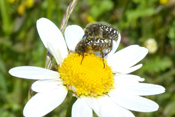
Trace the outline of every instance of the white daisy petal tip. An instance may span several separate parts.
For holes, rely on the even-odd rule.
[[[37,26],[39,24],[45,20],[45,21],[49,19],[46,18],[43,17],[39,19],[36,21]],[[51,20],[49,20],[49,21],[50,21]]]
[[[42,18],[44,17],[41,18],[36,21],[36,25],[39,26],[39,23],[43,21],[41,20],[46,20],[46,18]]]
[[[20,72],[23,68],[19,66],[17,67],[11,68],[9,71],[9,73],[10,75],[15,77],[22,78],[28,75],[22,74],[22,72]]]
[[[29,79],[37,79],[35,80],[40,79],[58,79],[56,80],[61,79],[58,77],[60,77],[59,73],[48,69],[38,67],[28,66],[18,66],[20,67],[16,67],[9,70],[9,73],[13,76],[20,78]]]
[[[155,87],[157,91],[158,92],[154,95],[158,94],[161,94],[165,92],[166,90],[163,86],[159,85],[154,85],[157,87]],[[152,85],[153,85],[153,84],[152,83]]]
[[[117,92],[121,92],[125,94],[134,95],[145,96],[156,95],[161,94],[165,92],[165,88],[159,85],[146,83],[139,83],[138,85],[132,86],[125,86],[125,87],[120,85],[119,87],[119,85],[114,87],[117,87],[111,91]]]
[[[162,86],[161,86],[164,92],[167,90]]]
[[[141,48],[144,48],[146,54],[148,54],[148,49],[144,47]]]
[[[140,47],[140,45],[138,49],[140,49],[140,51],[141,51],[144,56],[145,54],[144,58],[148,53],[148,49],[144,47]]]
[[[140,78],[140,79],[138,80],[142,82],[146,80],[144,78]]]
[[[46,37],[46,36],[42,29],[44,28],[43,25],[47,22],[52,22],[46,18],[41,18],[37,20],[36,25],[38,32],[39,35],[46,49],[48,49],[47,42],[48,42],[47,38],[46,38],[41,38],[45,36]]]
[[[141,97],[137,95],[122,94],[124,93],[122,92],[118,92],[116,93],[115,91],[111,91],[109,94],[110,98],[118,105],[120,105],[120,106],[133,111],[142,112],[153,112],[158,110],[159,106],[158,104],[151,100]]]
[[[61,32],[57,26],[51,21],[49,19],[43,18],[39,18],[41,19],[37,20],[36,25],[38,33],[44,45],[48,51],[52,54],[51,50],[48,47],[47,43],[51,43],[52,46],[57,49],[58,47],[58,49],[63,51],[60,52],[63,59],[64,58],[68,55],[68,52],[66,44],[63,36]]]
[[[112,66],[113,70],[116,71],[123,73],[130,73],[140,68],[142,66],[138,65],[134,66],[136,64],[144,58],[148,52],[148,49],[144,47],[141,47],[137,45],[133,45],[129,46],[117,52],[111,56],[107,59],[109,65]],[[126,62],[123,62],[124,61]]]
[[[74,51],[77,44],[82,38],[84,34],[84,31],[80,26],[76,25],[70,25],[66,27],[64,35],[65,36],[66,42],[67,44],[69,49]]]
[[[8,71],[9,73],[9,74],[13,76],[14,72],[15,74],[15,70],[16,69],[12,68]]]

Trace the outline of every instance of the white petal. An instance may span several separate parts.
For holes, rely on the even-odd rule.
[[[67,90],[65,86],[64,88],[63,86],[56,89],[48,92],[42,93],[38,93],[29,100],[24,108],[23,113],[25,117],[40,117],[45,115],[50,112],[62,103],[65,98],[67,94]]]
[[[118,68],[114,67],[116,68],[112,68],[113,73],[117,73],[126,74],[133,72],[141,68],[142,66],[142,64],[139,64],[132,67],[128,68],[123,68],[123,69],[119,67]]]
[[[37,29],[40,37],[44,45],[50,53],[52,53],[50,49],[48,47],[47,43],[51,43],[51,45],[53,45],[56,50],[60,50],[62,58],[64,59],[68,54],[67,47],[64,39],[62,34],[58,28],[54,23],[49,20],[45,18],[39,18],[41,19],[37,20]]]
[[[111,67],[112,65],[112,68],[117,69],[117,68],[124,69],[129,68],[137,63],[145,57],[148,52],[148,49],[144,48],[145,47],[140,47],[136,45],[131,45],[133,46],[130,46],[117,52],[111,57],[108,59],[108,63]]]
[[[133,95],[130,95],[122,93],[117,93],[113,90],[112,89],[109,93],[109,95],[113,100],[115,103],[127,109],[140,112],[150,112],[157,111],[159,106],[158,105],[158,104],[151,100],[141,97]]]
[[[138,85],[134,86],[117,86],[114,91],[117,93],[117,92],[126,94],[137,95],[144,96],[153,95],[160,94],[165,92],[165,88],[159,85],[150,84],[146,83],[139,83]]]
[[[53,47],[51,43],[47,43],[48,47],[52,53],[52,54],[54,57],[57,63],[57,64],[61,66],[62,62],[63,62],[64,58],[63,59],[60,51],[58,48],[54,48],[54,45]]]
[[[117,41],[113,41],[113,46],[111,51],[106,57],[105,55],[105,59],[107,59],[111,57],[117,49],[119,45],[121,40],[121,36],[119,32],[118,34],[118,40]]]
[[[136,45],[131,45],[127,47],[118,51],[110,57],[108,58],[108,62],[115,61],[113,60],[118,59],[123,56],[123,53],[129,53],[131,49],[132,50],[136,49],[140,46]]]
[[[115,81],[114,80],[115,84],[114,87],[115,85],[120,86],[134,86],[139,84],[139,81],[143,81],[143,79],[138,76],[134,75],[118,75],[120,76],[115,75],[114,77]]]
[[[101,111],[104,109],[101,110],[101,108],[103,104],[103,102],[108,103],[115,103],[110,101],[112,100],[107,97],[104,97],[107,98],[108,101],[105,100],[107,99],[104,99],[104,101],[100,99],[101,101],[98,100],[98,98],[86,98],[86,100],[88,104],[94,111],[99,117],[101,116],[100,113],[100,109]],[[121,111],[122,111],[122,112],[125,116],[126,117],[134,117],[134,115],[128,110],[123,108],[116,105],[111,104],[115,107],[112,108],[117,109]],[[102,104],[102,105],[99,103],[100,101]],[[111,109],[111,107],[108,108]],[[107,111],[106,114],[108,114]],[[104,111],[106,111],[105,109]],[[114,111],[116,111],[115,109]],[[109,101],[111,102],[108,102]]]
[[[64,35],[65,35],[66,42],[68,46],[69,50],[73,50],[74,51],[77,44],[82,38],[84,34],[84,31],[80,26],[76,25],[71,25],[67,27],[66,27]]]
[[[101,117],[125,117],[125,115],[115,103],[107,96],[103,96],[103,97],[98,98],[98,100],[101,105],[100,113]]]
[[[40,81],[35,81],[32,85],[32,90],[36,92],[46,92],[54,89],[60,87],[58,86],[63,86],[62,83],[63,85],[62,81],[50,80],[38,80]]]
[[[90,97],[92,98],[86,98],[87,103],[90,107],[91,108],[92,108],[97,115],[100,116],[100,110],[101,106],[98,102],[96,98]]]
[[[60,78],[58,77],[60,77],[59,73],[48,69],[38,67],[28,66],[23,66],[19,67],[16,67],[9,70],[9,73],[13,76],[21,78],[30,79],[54,79],[59,80]]]
[[[135,117],[133,113],[128,110],[123,108],[119,106],[118,106],[123,113],[124,113],[125,117]]]
[[[104,115],[104,117],[108,117],[109,112],[110,113],[113,114],[109,117],[113,116],[116,117],[135,117],[130,111],[121,107],[116,104],[115,105],[115,101],[114,103],[108,96],[105,96],[103,99],[103,97],[98,100],[98,101],[102,103],[102,107],[104,107],[103,106],[107,108],[108,109],[104,110],[105,112],[101,112],[103,111],[103,109],[100,110],[101,114],[103,113]],[[112,112],[113,113],[110,112],[111,110]],[[108,116],[105,116],[106,115]]]
[[[89,107],[87,103],[85,98],[78,98],[74,104],[73,103],[72,112],[72,117],[93,117],[92,109]]]

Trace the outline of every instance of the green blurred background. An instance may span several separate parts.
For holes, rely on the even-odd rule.
[[[146,46],[149,50],[149,54],[141,62],[144,66],[140,69],[133,73],[145,78],[145,82],[162,85],[166,88],[166,92],[163,94],[155,96],[148,96],[147,98],[151,99],[158,103],[160,107],[158,111],[150,113],[143,113],[133,112],[138,117],[175,117],[175,38],[175,0],[79,0],[78,3],[70,17],[68,24],[76,24],[84,27],[89,23],[95,21],[104,21],[110,24],[121,32],[122,38],[119,49],[120,49],[133,44],[137,44],[141,46]],[[51,20],[60,28],[61,21],[65,11],[71,0],[0,0],[0,117],[22,117],[23,108],[27,101],[29,88],[32,82],[31,80],[20,79],[10,76],[8,72],[9,69],[16,66],[25,66],[27,65],[44,67],[47,51],[43,45],[36,30],[36,22],[38,18],[45,17]],[[64,117],[71,97],[69,95],[62,104],[45,117]]]

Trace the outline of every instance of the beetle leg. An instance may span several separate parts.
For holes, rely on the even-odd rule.
[[[94,47],[95,39],[95,34],[96,36],[95,32],[95,29],[93,30],[94,36],[92,47]]]
[[[84,58],[84,51],[82,55],[83,55],[81,62],[81,65]]]
[[[104,67],[105,68],[104,56],[104,54],[102,50],[100,50],[101,55],[102,55]]]

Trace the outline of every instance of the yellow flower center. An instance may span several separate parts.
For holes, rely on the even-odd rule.
[[[114,76],[112,72],[111,67],[108,66],[106,61],[104,61],[105,65],[105,67],[104,69],[103,59],[98,57],[93,54],[86,54],[84,58],[82,59],[82,55],[76,54],[78,53],[74,53],[69,55],[65,58],[59,70],[61,77],[63,80],[64,85],[68,87],[69,90],[73,91],[74,94],[78,96],[91,96],[95,97],[106,94],[107,93],[113,88],[114,78]]]

